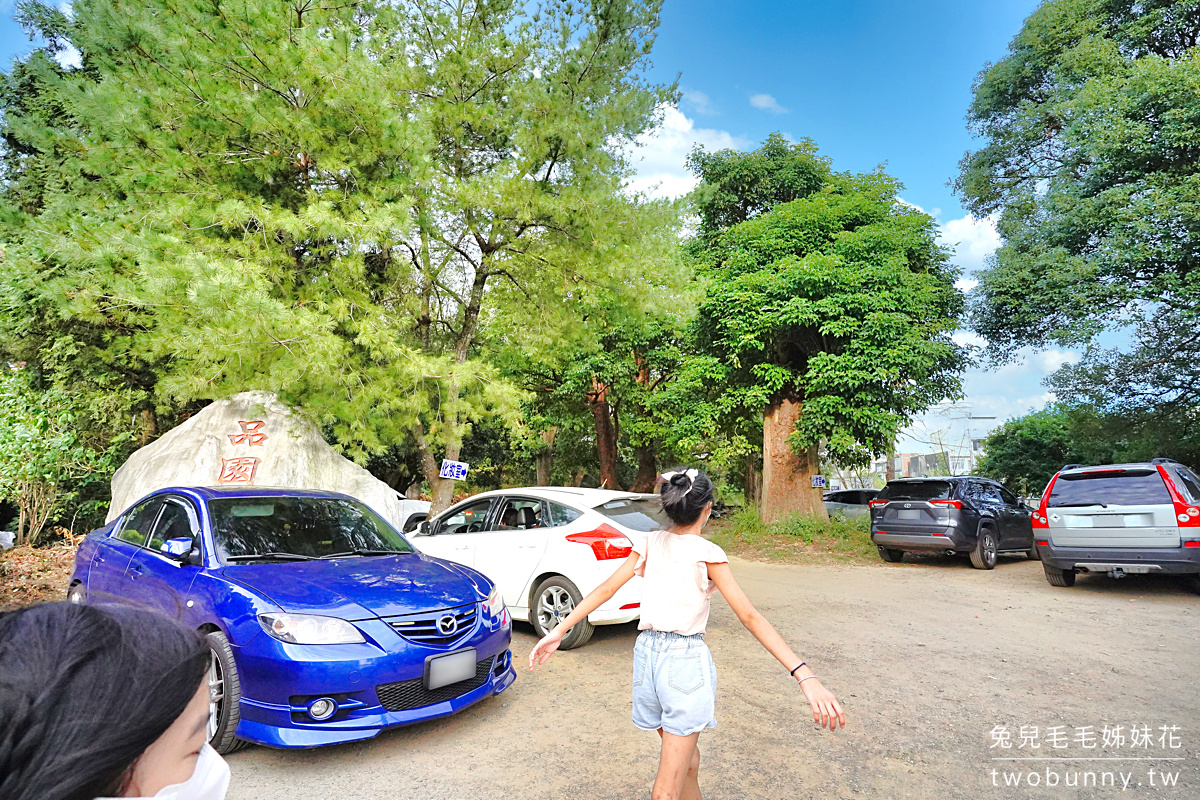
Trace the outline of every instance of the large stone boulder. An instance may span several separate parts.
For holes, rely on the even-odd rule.
[[[361,500],[398,528],[403,525],[405,516],[399,496],[390,487],[328,446],[316,426],[279,401],[275,394],[266,392],[244,392],[214,403],[152,443],[134,452],[112,479],[112,500],[107,517],[110,521],[143,496],[158,489],[174,486],[245,486],[320,489],[340,492]]]

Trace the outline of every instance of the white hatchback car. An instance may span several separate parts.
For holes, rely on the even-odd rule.
[[[527,619],[541,637],[571,612],[584,596],[600,585],[633,550],[629,534],[663,528],[661,509],[656,495],[564,487],[531,487],[484,492],[463,501],[420,525],[409,537],[412,544],[429,555],[458,562],[483,572],[497,584],[515,620]],[[590,639],[595,625],[627,623],[640,616],[641,578],[635,577],[563,639],[562,649],[578,648]]]

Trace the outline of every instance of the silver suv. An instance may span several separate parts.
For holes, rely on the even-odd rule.
[[[1200,483],[1200,479],[1191,469],[1170,459],[1156,458],[1149,462],[1098,466],[1068,465],[1058,472],[1047,486],[1032,522],[1036,545],[1048,582],[1056,586],[1072,586],[1078,571],[1105,573],[1117,578],[1129,574],[1178,574],[1190,576],[1196,589],[1200,590]]]

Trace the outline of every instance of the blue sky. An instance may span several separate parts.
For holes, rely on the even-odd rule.
[[[841,0],[837,2],[666,0],[662,25],[653,55],[655,79],[669,82],[677,76],[684,96],[678,108],[667,111],[662,127],[644,141],[635,186],[677,196],[693,184],[682,163],[691,146],[751,148],[773,131],[813,139],[839,170],[865,171],[881,163],[906,186],[902,199],[932,213],[943,225],[943,239],[957,248],[956,261],[968,276],[999,243],[991,223],[968,216],[947,184],[955,173],[959,159],[973,144],[964,123],[972,82],[984,63],[998,59],[1037,3],[1033,0],[960,1]],[[1028,354],[1019,362],[991,372],[971,371],[966,376],[967,403],[927,413],[900,444],[901,451],[928,452],[931,440],[956,443],[997,423],[990,420],[963,421],[966,414],[1005,418],[1042,406],[1048,398],[1042,379],[1060,365],[1078,359],[1078,352],[1053,350]],[[12,18],[12,0],[0,0],[0,64],[32,47]]]

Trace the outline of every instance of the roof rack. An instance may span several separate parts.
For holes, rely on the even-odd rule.
[[[1067,464],[1062,467],[1060,471],[1064,471],[1068,470],[1081,468],[1087,466],[1086,464]]]
[[[1158,457],[1150,460],[1150,464],[1154,465],[1165,464],[1178,464],[1179,462],[1174,459],[1165,457]]]

